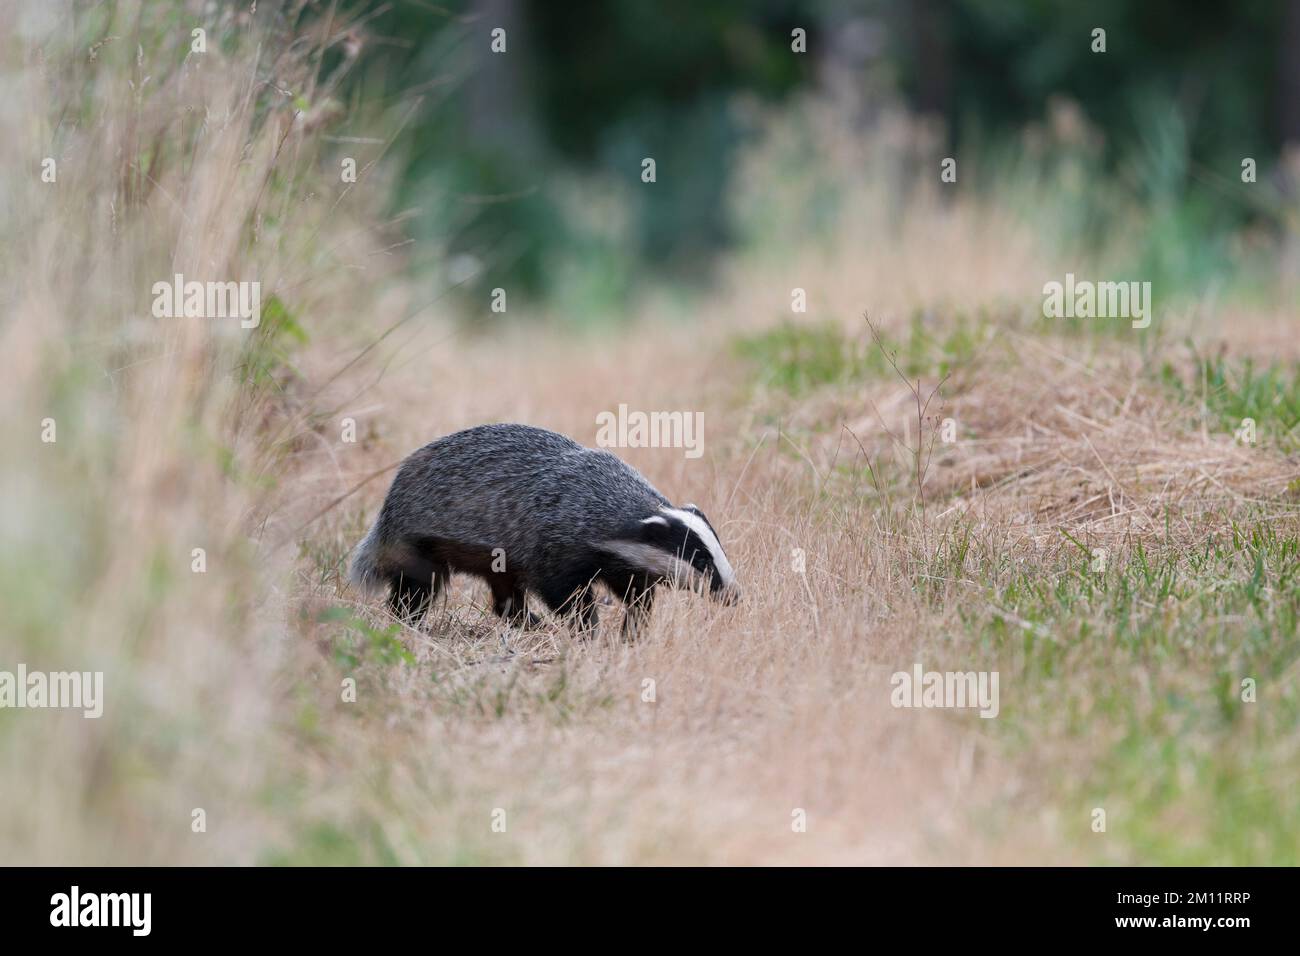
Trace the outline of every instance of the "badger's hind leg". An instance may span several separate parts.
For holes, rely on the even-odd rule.
[[[422,558],[418,558],[407,562],[390,577],[389,607],[396,616],[409,626],[416,627],[421,623],[432,600],[441,593],[447,582],[450,570],[448,565]]]
[[[399,618],[410,626],[417,626],[423,618],[433,597],[433,584],[399,574],[392,579],[389,600],[390,610]]]

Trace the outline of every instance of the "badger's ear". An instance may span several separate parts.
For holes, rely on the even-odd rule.
[[[631,536],[634,540],[664,550],[672,550],[679,533],[679,526],[674,521],[663,515],[652,515],[639,521],[635,526],[635,534]]]
[[[656,543],[665,537],[671,530],[671,523],[666,517],[659,515],[652,515],[645,518],[627,523],[613,536],[617,540],[644,543]]]

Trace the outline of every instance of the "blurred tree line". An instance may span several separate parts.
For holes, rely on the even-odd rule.
[[[915,111],[942,116],[953,142],[1006,135],[1043,116],[1049,96],[1069,96],[1105,135],[1108,160],[1114,164],[1151,145],[1151,124],[1176,115],[1183,154],[1176,173],[1209,211],[1206,222],[1237,224],[1255,214],[1222,185],[1250,155],[1266,170],[1285,142],[1300,142],[1300,0],[1254,0],[1229,4],[1208,0],[850,0],[838,3],[819,0],[468,0],[462,3],[397,0],[375,4],[364,20],[365,54],[354,93],[391,102],[422,97],[403,134],[403,203],[421,209],[414,232],[445,239],[448,277],[476,297],[495,286],[552,299],[561,285],[585,284],[580,300],[594,310],[620,302],[649,271],[681,280],[704,278],[712,256],[732,239],[724,202],[734,157],[746,136],[731,107],[738,92],[772,102],[817,83],[831,64],[886,78]],[[615,204],[583,192],[582,182],[615,184]],[[657,182],[641,187],[641,160],[655,158]],[[792,53],[792,30],[807,33],[807,54]],[[1092,52],[1092,29],[1106,29],[1106,53]],[[621,240],[612,241],[601,217],[620,218]],[[505,53],[491,50],[495,29],[504,30]]]

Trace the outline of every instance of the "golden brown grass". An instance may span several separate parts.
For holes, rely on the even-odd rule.
[[[735,436],[714,425],[745,417],[727,407],[717,362],[701,356],[693,329],[672,334],[656,330],[565,348],[518,332],[512,349],[458,342],[430,361],[441,402],[426,413],[391,413],[419,407],[429,371],[389,377],[374,390],[382,439],[334,483],[341,488],[431,436],[482,420],[528,420],[592,440],[595,412],[624,400],[636,407],[701,407],[717,444],[696,464],[673,452],[629,451],[625,455],[676,500],[696,500],[714,517],[743,578],[748,599],[732,611],[680,595],[661,605],[649,634],[629,648],[605,636],[586,646],[562,631],[510,637],[512,656],[504,658],[480,589],[462,586],[450,597],[450,618],[435,613],[431,634],[410,634],[421,676],[373,686],[357,709],[389,727],[375,765],[418,766],[443,781],[454,820],[428,820],[417,839],[394,842],[396,858],[409,862],[447,859],[448,839],[468,859],[538,862],[1064,862],[1081,859],[1086,807],[1070,820],[970,714],[952,718],[890,708],[888,675],[918,659],[935,669],[969,669],[999,658],[962,645],[955,608],[982,599],[961,573],[940,581],[944,599],[930,603],[916,594],[929,546],[960,516],[975,543],[968,576],[979,579],[996,560],[1034,566],[1073,548],[1060,529],[1121,555],[1136,541],[1168,543],[1163,515],[1171,510],[1174,542],[1197,541],[1252,501],[1266,502],[1272,521],[1294,528],[1295,505],[1284,500],[1294,463],[1187,429],[1147,385],[1135,389],[1122,361],[1069,359],[1045,341],[1025,344],[1042,365],[1033,373],[1009,358],[963,384],[950,409],[980,440],[965,440],[931,469],[931,507],[923,526],[909,509],[893,514],[863,503],[851,485],[818,478],[863,453],[833,431],[793,453],[772,428],[753,427]],[[830,423],[850,421],[867,449],[887,458],[890,439],[870,423],[832,414]],[[330,515],[332,552],[340,561],[360,522]],[[887,378],[870,388],[883,415],[911,398]],[[386,484],[381,478],[343,506],[373,514]],[[507,835],[487,829],[495,806],[511,813]],[[790,813],[805,808],[812,823],[807,834],[791,833]],[[1052,773],[1078,773],[1079,744]],[[791,570],[796,547],[807,552],[806,578]],[[320,603],[353,599],[326,586],[316,592]],[[654,347],[655,368],[626,361]],[[353,780],[351,752],[331,771]],[[656,681],[656,703],[640,699],[646,679]],[[1029,812],[1006,814],[1006,799]]]

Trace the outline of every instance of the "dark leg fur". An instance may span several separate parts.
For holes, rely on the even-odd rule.
[[[474,546],[434,536],[419,536],[410,539],[411,545],[418,550],[424,559],[445,570],[473,575],[484,580],[492,591],[494,613],[513,626],[526,628],[539,626],[544,622],[528,610],[525,590],[512,571],[498,569],[496,551],[485,546]]]
[[[596,602],[590,586],[572,596],[565,612],[571,626],[581,634],[589,636],[594,634],[599,624],[599,617],[596,606]]]
[[[421,622],[431,601],[441,590],[443,581],[433,574],[427,579],[414,578],[399,574],[392,579],[389,600],[389,605],[394,614],[410,626],[415,627]]]
[[[543,623],[541,619],[529,611],[527,605],[527,593],[514,577],[501,574],[489,576],[488,581],[493,597],[493,612],[511,625],[525,629],[538,627]]]
[[[447,582],[451,570],[444,564],[418,557],[399,569],[390,577],[389,608],[409,626],[415,627],[420,624],[432,600],[439,595]]]
[[[651,613],[655,588],[658,583],[657,579],[637,570],[611,569],[603,573],[602,578],[613,594],[619,597],[625,603],[625,612],[622,627],[622,634],[625,640],[633,641],[648,621]]]
[[[630,642],[636,640],[640,633],[649,622],[655,593],[653,586],[645,587],[634,586],[627,592],[622,632],[624,639]]]
[[[592,590],[593,582],[589,576],[571,575],[567,579],[555,582],[541,592],[539,596],[554,613],[565,618],[568,625],[576,631],[587,633],[594,632],[599,622],[595,599]]]

